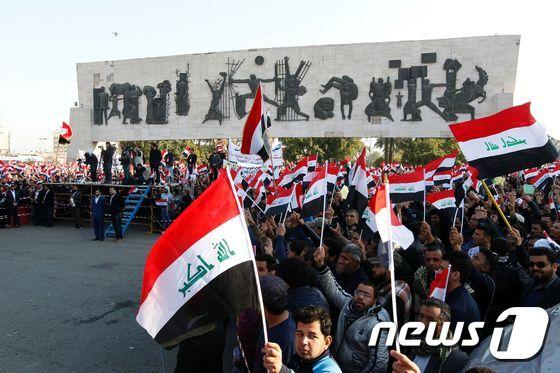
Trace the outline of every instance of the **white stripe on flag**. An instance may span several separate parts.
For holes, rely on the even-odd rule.
[[[544,146],[549,140],[545,127],[536,121],[534,124],[524,127],[513,128],[491,136],[473,139],[468,141],[458,143],[467,161],[472,161],[477,159],[500,155]],[[516,140],[521,142],[517,144]]]
[[[150,292],[140,307],[136,320],[154,339],[157,334],[184,304],[212,280],[231,268],[243,262],[251,260],[251,256],[247,249],[245,240],[231,239],[238,236],[243,231],[242,216],[238,215],[211,231],[194,244],[161,273],[155,282]],[[222,239],[226,239],[230,249],[235,254],[220,262],[217,258],[217,251],[213,249]],[[188,275],[192,280],[201,272],[208,271],[199,280],[195,280],[192,286],[185,292],[185,296],[179,290],[184,288]],[[208,266],[204,265],[200,259],[201,257]],[[188,271],[188,264],[190,264],[190,275]]]

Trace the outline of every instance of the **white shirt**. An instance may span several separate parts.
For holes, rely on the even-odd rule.
[[[101,196],[96,196],[95,199],[95,203],[97,204],[100,197]]]

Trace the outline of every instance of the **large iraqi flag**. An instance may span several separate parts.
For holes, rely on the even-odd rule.
[[[370,208],[375,216],[376,227],[383,242],[391,241],[404,249],[406,249],[411,246],[414,241],[414,237],[412,232],[404,226],[394,212],[391,206],[391,202],[386,189],[387,184],[382,184],[377,190],[373,204],[370,204]]]
[[[136,320],[158,343],[168,348],[191,336],[199,335],[215,322],[222,322],[231,314],[250,307],[257,309],[257,296],[253,265],[254,256],[244,219],[226,170],[223,170],[215,182],[180,215],[152,247],[145,264],[141,300]]]
[[[522,105],[512,107],[487,117],[455,124],[449,126],[469,164],[478,170],[478,178],[481,180],[509,174],[518,171],[552,162],[558,157],[558,153],[546,133],[545,127],[534,119],[530,111],[530,102]]]
[[[265,134],[266,129],[271,126],[271,122],[269,114],[264,109],[261,87],[259,83],[252,106],[244,126],[241,149],[240,150],[242,154],[258,154],[263,160],[263,162],[269,159],[270,155],[267,149],[268,146]]]

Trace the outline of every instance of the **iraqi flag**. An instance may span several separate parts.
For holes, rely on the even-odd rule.
[[[243,133],[242,144],[240,149],[242,154],[258,154],[265,162],[270,157],[267,150],[268,145],[265,136],[265,131],[271,124],[270,116],[265,112],[264,107],[261,88],[259,83],[252,106],[244,126]]]
[[[375,216],[376,225],[382,241],[385,242],[391,241],[404,249],[406,249],[411,246],[414,241],[413,233],[402,224],[391,207],[391,202],[386,192],[386,184],[382,184],[377,190],[375,197],[372,211]]]
[[[294,192],[294,187],[280,191],[275,195],[271,195],[267,196],[267,200],[265,212],[265,216],[272,216],[276,215],[285,214],[288,209],[291,202],[293,198]]]
[[[192,152],[191,148],[187,146],[187,148],[186,146],[184,150],[183,148],[182,155],[184,158],[188,158],[188,157],[191,153]]]
[[[537,189],[543,190],[550,189],[553,179],[549,172],[548,168],[543,168],[538,171],[538,173],[528,181]]]
[[[425,178],[428,179],[432,177],[436,173],[449,170],[453,168],[455,164],[458,152],[456,151],[450,154],[449,154],[437,159],[430,162],[424,166],[425,174]]]
[[[558,153],[548,136],[545,127],[534,119],[530,111],[530,102],[522,105],[513,107],[499,112],[491,116],[455,124],[449,126],[469,164],[477,169],[480,179],[491,178],[508,174],[532,167],[552,162],[558,157]]]
[[[301,215],[303,217],[309,217],[314,216],[323,212],[323,209],[326,203],[327,193],[327,184],[326,171],[318,175],[310,184],[304,196]]]
[[[441,189],[441,188],[446,189],[450,189],[451,187],[452,172],[451,170],[447,170],[447,171],[438,172],[433,175],[433,184]]]
[[[451,265],[449,265],[448,268],[438,271],[435,275],[434,279],[430,285],[430,290],[429,297],[438,299],[444,302],[446,295],[449,276],[451,268]]]
[[[307,167],[309,172],[310,172],[314,171],[317,165],[317,161],[318,157],[317,154],[314,154],[307,157]]]
[[[376,218],[374,213],[375,205],[375,195],[369,202],[362,215],[363,228],[367,232],[366,236],[372,237],[378,230],[376,222]]]
[[[63,122],[62,125],[62,132],[59,136],[58,143],[61,144],[68,144],[71,142],[71,138],[73,134],[73,132],[71,126],[65,122]]]
[[[425,180],[423,168],[420,167],[413,172],[408,174],[394,175],[388,177],[389,183],[389,188],[392,202],[397,203],[411,201],[423,201],[425,192]]]
[[[231,314],[250,307],[257,309],[257,293],[253,267],[254,255],[245,222],[226,170],[219,175],[215,182],[180,215],[153,246],[146,260],[140,305],[136,320],[157,342],[167,348],[172,347],[191,334],[209,327],[228,318]]]
[[[364,147],[353,168],[352,177],[349,181],[349,192],[347,198],[347,205],[348,209],[356,209],[361,216],[368,204],[368,183],[366,169],[366,151]]]
[[[440,210],[453,209],[457,207],[456,203],[455,190],[447,190],[428,194],[426,197],[426,201],[428,202],[437,209]]]

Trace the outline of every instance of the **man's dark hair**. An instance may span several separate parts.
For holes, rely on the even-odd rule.
[[[294,240],[289,243],[289,250],[293,252],[298,256],[300,256],[303,250],[307,247],[307,243],[305,241],[299,240]]]
[[[533,248],[529,250],[529,256],[546,256],[549,262],[554,263],[555,263],[558,257],[558,254],[553,249],[543,248]]]
[[[329,237],[325,237],[327,238],[324,238],[324,245],[328,248],[328,252],[329,256],[334,257],[332,256],[338,257],[340,254],[343,245],[337,239]]]
[[[267,269],[269,272],[274,269],[275,261],[273,257],[269,254],[265,253],[259,253],[255,255],[255,261],[262,261],[266,262],[266,265]]]
[[[376,295],[376,286],[372,281],[368,280],[361,280],[358,285],[362,285],[370,287],[374,288],[373,289],[373,294],[375,299]]]
[[[455,272],[459,272],[461,277],[460,279],[460,283],[463,284],[469,280],[472,269],[472,264],[470,259],[466,253],[455,251],[451,251],[444,254],[443,259],[447,260],[452,267],[451,270]]]
[[[441,312],[441,317],[443,322],[447,322],[450,321],[451,315],[451,310],[449,306],[444,302],[438,299],[434,298],[428,298],[430,299],[423,300],[421,301],[419,306],[436,307],[440,308]]]
[[[479,248],[479,252],[485,255],[486,261],[490,269],[490,272],[494,272],[497,270],[498,264],[497,254],[496,254],[492,251],[490,249],[484,248]]]
[[[331,331],[332,324],[330,316],[328,312],[321,307],[313,306],[309,306],[303,308],[296,311],[294,315],[294,319],[297,326],[297,323],[309,324],[319,320],[321,333],[326,337],[330,335]]]
[[[541,228],[541,230],[546,231],[547,229],[547,225],[544,221],[540,220],[536,220],[531,223],[532,225],[536,224],[540,226]]]
[[[285,281],[290,288],[296,288],[304,286],[316,286],[316,272],[302,261],[297,258],[288,258],[279,263],[277,270],[277,275]]]
[[[491,250],[499,256],[507,256],[510,250],[510,248],[512,244],[506,238],[500,237],[496,237],[492,239],[491,244]]]
[[[426,247],[425,251],[433,252],[435,251],[439,251],[443,254],[445,251],[442,246],[438,245],[431,245]]]

